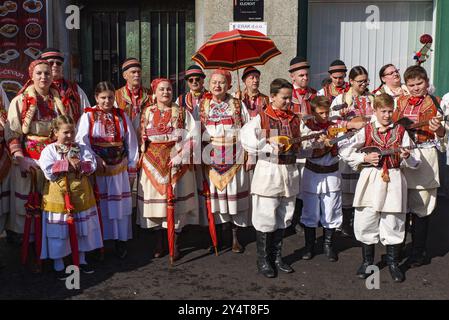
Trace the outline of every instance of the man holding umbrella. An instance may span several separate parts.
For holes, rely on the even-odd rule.
[[[245,88],[240,96],[238,92],[235,94],[236,98],[240,98],[247,108],[251,120],[255,117],[266,108],[269,103],[269,97],[259,91],[261,71],[252,66],[245,68],[243,73],[242,80],[245,85]]]

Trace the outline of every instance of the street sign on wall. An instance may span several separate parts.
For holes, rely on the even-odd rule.
[[[260,32],[265,35],[267,35],[267,23],[265,22],[231,22],[229,25],[229,31],[236,30],[234,29],[247,30],[252,30]]]
[[[264,20],[264,0],[254,0],[250,1],[244,0],[234,0],[234,21],[260,21]]]

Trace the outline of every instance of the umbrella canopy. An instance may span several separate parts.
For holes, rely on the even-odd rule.
[[[198,63],[205,69],[212,69],[221,68],[232,71],[250,66],[263,65],[269,60],[274,57],[281,54],[271,39],[257,31],[246,31],[238,29],[226,32],[220,32],[212,36],[197,52],[191,59]]]

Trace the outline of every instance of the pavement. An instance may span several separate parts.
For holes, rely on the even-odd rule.
[[[242,243],[246,249],[243,254],[232,253],[229,248],[221,251],[218,257],[208,253],[208,232],[207,228],[187,227],[180,239],[182,258],[170,268],[168,256],[158,259],[152,259],[155,235],[152,231],[136,229],[134,238],[128,245],[129,256],[123,261],[114,256],[113,243],[107,243],[104,262],[97,261],[92,253],[87,258],[95,269],[95,274],[81,274],[80,290],[68,290],[64,281],[57,280],[52,270],[52,261],[45,261],[43,273],[37,275],[20,265],[20,246],[7,244],[5,239],[0,239],[0,258],[6,266],[0,270],[0,299],[53,299],[84,300],[103,299],[148,300],[328,300],[340,299],[361,300],[393,300],[406,299],[430,300],[449,299],[448,281],[449,273],[449,199],[439,197],[438,208],[431,218],[428,245],[428,253],[431,259],[431,263],[418,268],[406,270],[406,280],[402,283],[393,283],[388,270],[381,262],[381,255],[385,253],[385,248],[380,245],[376,247],[376,261],[380,268],[379,289],[368,289],[364,280],[358,279],[355,274],[361,262],[361,248],[357,241],[336,235],[335,247],[339,252],[339,261],[332,263],[322,254],[322,232],[318,231],[317,255],[310,261],[301,260],[304,238],[291,230],[285,235],[283,255],[296,271],[291,274],[280,274],[277,278],[267,279],[257,273],[256,260],[255,231],[251,228],[242,231]],[[410,242],[406,249],[410,252]]]

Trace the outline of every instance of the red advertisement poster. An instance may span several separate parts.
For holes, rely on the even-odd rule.
[[[23,0],[11,1],[0,0],[0,83],[11,101],[17,92],[28,79],[28,65],[39,56],[41,52],[47,45],[46,10],[46,0]]]

